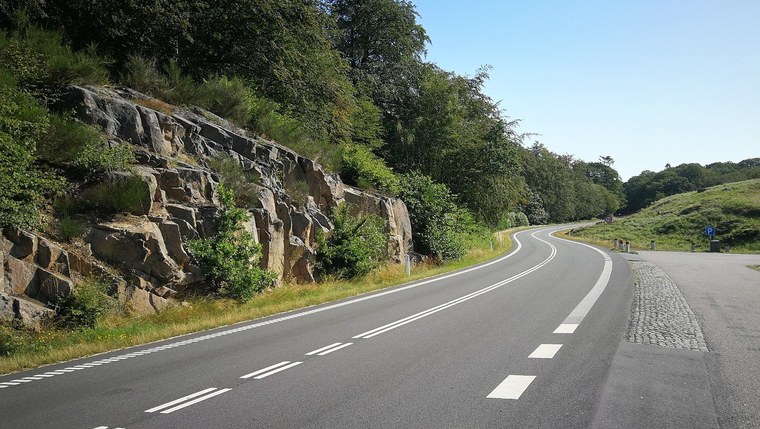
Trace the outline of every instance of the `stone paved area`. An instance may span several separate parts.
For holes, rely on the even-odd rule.
[[[702,332],[694,314],[675,283],[657,266],[645,261],[631,261],[630,265],[636,277],[636,288],[627,337],[628,342],[673,348],[700,351],[709,351]]]

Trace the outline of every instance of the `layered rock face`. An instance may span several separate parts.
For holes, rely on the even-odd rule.
[[[0,256],[4,273],[0,271],[0,317],[21,317],[19,307],[32,302],[41,312],[48,311],[41,304],[54,294],[67,293],[74,286],[70,276],[110,273],[121,300],[141,312],[159,309],[167,305],[172,297],[190,285],[203,281],[202,272],[192,264],[187,248],[189,239],[213,237],[218,209],[217,190],[219,176],[208,168],[207,160],[222,153],[232,156],[246,172],[254,172],[260,179],[255,185],[257,200],[249,209],[249,221],[246,227],[263,246],[262,267],[277,273],[279,278],[306,282],[313,281],[314,239],[318,230],[329,231],[332,227],[327,213],[343,201],[352,205],[354,211],[374,213],[386,221],[389,258],[399,263],[412,248],[410,220],[405,205],[401,200],[368,193],[345,185],[336,174],[326,174],[317,163],[271,141],[249,135],[222,119],[199,109],[175,109],[170,115],[144,106],[161,104],[146,96],[127,89],[109,89],[97,87],[71,87],[59,107],[72,111],[81,122],[99,126],[112,137],[110,144],[132,144],[136,146],[138,165],[133,172],[116,173],[112,181],[136,173],[147,185],[141,210],[93,225],[84,236],[85,248],[68,251],[37,235],[19,230],[5,230]]]

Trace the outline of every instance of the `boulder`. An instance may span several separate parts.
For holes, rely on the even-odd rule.
[[[13,309],[15,318],[20,319],[26,326],[38,329],[42,327],[46,322],[54,317],[55,313],[53,310],[46,307],[41,303],[20,297],[12,297],[13,303]]]
[[[42,268],[56,272],[68,277],[71,276],[69,259],[69,255],[67,251],[48,240],[44,239],[39,239],[38,251],[36,257],[36,263]]]
[[[0,250],[0,293],[6,292],[5,291],[6,286],[5,273],[5,252],[2,250]]]
[[[94,255],[114,265],[143,272],[166,283],[174,284],[182,281],[184,274],[170,256],[163,236],[157,224],[144,220],[137,220],[107,223],[93,227],[84,240],[91,245]]]
[[[5,229],[3,234],[11,244],[11,247],[9,251],[10,256],[20,259],[24,259],[31,256],[32,261],[37,251],[38,243],[37,236],[29,232],[13,227],[9,227]]]
[[[127,286],[124,295],[124,300],[127,306],[134,312],[138,314],[146,314],[155,313],[164,309],[171,305],[171,301],[160,296],[143,289],[132,286]]]
[[[159,224],[159,228],[162,234],[169,256],[180,266],[184,266],[190,259],[190,257],[185,250],[179,225],[175,222],[169,220],[165,220]]]
[[[13,298],[9,295],[5,293],[0,290],[0,321],[10,321],[15,318],[15,314],[13,306]]]
[[[12,257],[6,257],[5,266],[5,272],[6,288],[11,294],[18,295],[25,295],[33,297],[37,296],[39,292],[39,284],[37,276],[37,268],[34,264]]]
[[[69,295],[74,287],[73,281],[70,279],[59,274],[41,268],[37,269],[38,292],[37,296],[26,294],[43,302],[54,302],[57,297]]]

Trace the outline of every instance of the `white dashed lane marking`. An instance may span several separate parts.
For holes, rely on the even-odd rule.
[[[231,390],[230,388],[221,389],[213,388],[208,388],[203,390],[169,402],[144,411],[147,413],[151,413],[159,411],[163,414],[168,414],[178,410],[203,401],[222,394]]]
[[[284,361],[277,364],[258,370],[240,377],[242,379],[247,379],[253,377],[256,379],[261,379],[296,366],[301,364],[304,362],[296,362]]]
[[[562,346],[562,344],[542,344],[532,353],[527,357],[531,358],[552,359]]]
[[[338,342],[333,344],[317,349],[307,353],[304,355],[309,356],[314,355],[337,346],[341,345],[343,343]]]
[[[578,324],[560,324],[553,332],[553,333],[558,334],[570,334],[574,333],[574,332],[578,326]]]
[[[495,388],[486,398],[505,399],[519,399],[520,397],[536,377],[535,376],[517,375],[509,375],[506,379]]]

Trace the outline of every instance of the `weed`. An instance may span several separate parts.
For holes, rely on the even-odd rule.
[[[125,212],[139,214],[147,213],[152,203],[152,199],[149,190],[148,184],[139,176],[119,174],[114,174],[109,176],[106,180],[85,191],[82,196],[86,205],[90,208],[103,212],[111,213],[118,212]]]
[[[56,325],[63,328],[72,328],[76,329],[85,328],[91,328],[95,327],[99,319],[105,312],[114,307],[116,301],[107,295],[108,285],[96,277],[89,277],[82,282],[77,284],[70,294],[58,297],[53,304],[56,314]]]

